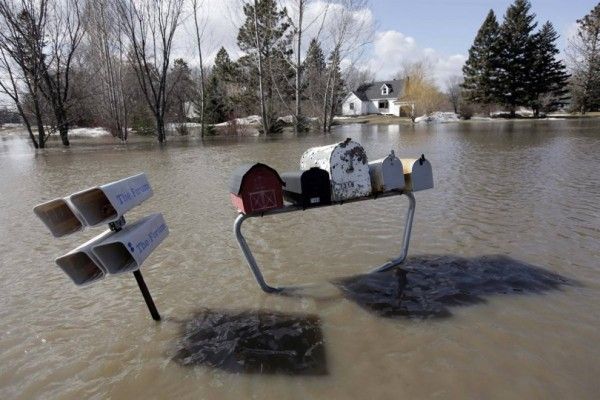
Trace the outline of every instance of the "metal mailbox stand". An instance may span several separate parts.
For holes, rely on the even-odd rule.
[[[272,215],[281,214],[305,210],[303,207],[294,205],[287,205],[281,208],[265,211],[264,213],[246,214],[240,213],[236,219],[233,228],[237,241],[256,280],[262,290],[268,293],[280,293],[289,290],[297,289],[297,287],[274,287],[267,284],[260,269],[241,231],[242,224],[246,219]],[[382,265],[371,270],[370,272],[380,272],[388,270],[403,263],[407,256],[412,227],[416,203],[413,193],[411,192],[394,191],[381,194],[377,196],[363,197],[344,201],[344,202],[312,207],[308,209],[332,206],[338,204],[344,204],[348,203],[388,197],[404,195],[408,197],[409,201],[409,206],[405,220],[405,227],[403,236],[402,251],[398,257]]]

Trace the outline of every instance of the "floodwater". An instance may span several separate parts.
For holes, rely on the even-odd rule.
[[[136,139],[125,147],[110,138],[73,138],[71,149],[53,148],[35,153],[22,136],[0,133],[0,242],[0,399],[165,398],[238,399],[520,398],[533,399],[596,399],[600,390],[600,124],[599,120],[556,120],[552,121],[474,122],[411,127],[407,125],[351,125],[336,128],[333,134],[296,137],[180,139],[162,147],[150,140]],[[260,161],[282,171],[297,169],[301,153],[309,147],[342,141],[348,136],[362,143],[371,159],[385,156],[393,148],[401,157],[427,156],[434,168],[435,189],[416,193],[417,206],[407,266],[380,275],[365,272],[399,254],[407,200],[400,196],[248,220],[243,230],[269,283],[276,285],[316,284],[317,292],[285,296],[262,293],[247,267],[231,231],[235,215],[227,189],[230,172],[241,162]],[[150,212],[163,212],[171,234],[141,268],[164,321],[152,322],[132,274],[112,276],[86,288],[75,287],[52,260],[102,231],[100,227],[55,240],[31,211],[35,204],[145,170],[156,195],[126,216],[130,222]]]

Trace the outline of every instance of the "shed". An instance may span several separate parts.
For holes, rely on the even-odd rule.
[[[232,203],[238,211],[245,214],[249,214],[266,211],[272,209],[283,207],[283,198],[282,187],[284,183],[276,170],[262,163],[257,163],[253,164],[245,164],[238,167],[232,174],[230,184],[230,195]]]
[[[300,167],[303,170],[307,170],[313,167],[317,167],[323,169],[329,173],[331,184],[331,191],[332,201],[342,201],[354,198],[367,196],[371,194],[371,182],[369,172],[369,167],[366,153],[361,145],[348,138],[343,142],[326,146],[310,148],[301,156]]]

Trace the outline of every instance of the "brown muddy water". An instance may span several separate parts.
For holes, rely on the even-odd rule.
[[[342,126],[329,135],[172,140],[166,147],[139,138],[125,147],[108,138],[73,138],[72,149],[54,148],[35,153],[21,135],[0,132],[0,245],[0,399],[165,398],[239,399],[244,398],[289,399],[469,398],[596,399],[600,390],[600,121],[552,121],[479,122],[422,126]],[[394,197],[251,220],[245,223],[245,233],[270,284],[317,283],[328,295],[283,296],[264,294],[253,279],[232,235],[235,213],[226,190],[230,172],[241,162],[262,161],[281,171],[296,169],[304,149],[343,140],[348,136],[362,143],[372,160],[394,151],[402,157],[425,154],[434,167],[435,189],[416,193],[417,207],[409,256],[405,268],[373,276],[364,273],[399,253],[406,199]],[[164,320],[161,324],[151,321],[132,275],[113,276],[84,289],[75,287],[52,261],[99,232],[99,228],[54,240],[31,211],[35,204],[97,184],[107,182],[142,171],[147,172],[156,196],[128,215],[130,221],[150,212],[162,211],[172,234],[141,268]]]

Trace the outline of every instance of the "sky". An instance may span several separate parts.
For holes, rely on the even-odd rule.
[[[443,88],[446,80],[453,75],[460,75],[470,47],[481,24],[490,9],[494,10],[500,22],[511,0],[372,0],[369,8],[361,11],[361,17],[369,21],[375,32],[373,40],[362,53],[361,59],[354,63],[356,67],[373,71],[377,80],[391,79],[404,63],[426,58],[432,66],[434,79]],[[205,0],[204,13],[207,26],[204,41],[206,59],[210,64],[221,45],[225,47],[234,58],[239,55],[235,40],[238,26],[243,17],[241,13],[241,0]],[[593,0],[532,0],[532,12],[537,15],[536,21],[541,25],[547,20],[551,21],[561,36],[557,44],[562,52],[567,45],[567,37],[575,32],[575,21],[589,12],[598,3]],[[318,15],[323,10],[323,1],[314,0],[307,15]],[[179,52],[189,58],[194,46],[190,43],[179,47]],[[182,29],[182,36],[189,38],[193,37],[189,20]],[[279,0],[283,3],[292,0]]]

